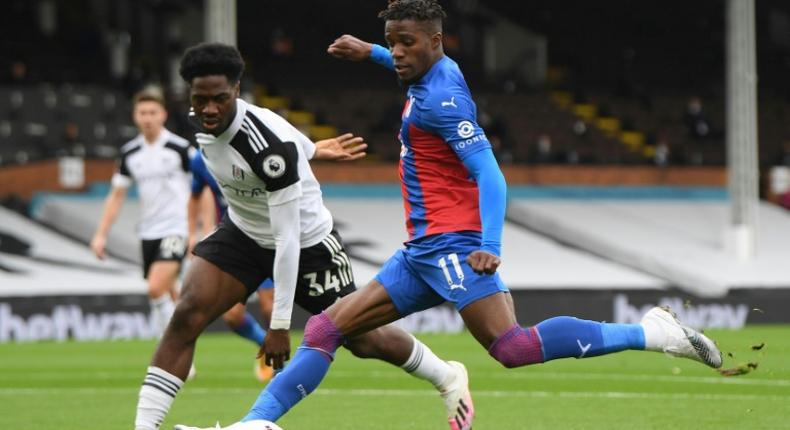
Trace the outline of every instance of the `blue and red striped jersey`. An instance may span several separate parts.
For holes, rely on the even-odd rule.
[[[478,186],[462,162],[467,156],[492,147],[482,129],[477,123],[476,108],[467,85],[457,63],[445,56],[434,64],[420,80],[409,87],[399,137],[402,146],[399,169],[409,240],[441,233],[465,231],[481,231]]]

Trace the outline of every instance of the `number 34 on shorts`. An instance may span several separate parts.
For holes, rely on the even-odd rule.
[[[333,269],[331,270],[325,270],[321,272],[315,272],[302,275],[303,279],[309,282],[309,295],[315,297],[323,295],[325,292],[333,290],[337,293],[339,293],[344,285],[348,285],[348,282],[342,283],[340,273],[336,274],[338,269]]]

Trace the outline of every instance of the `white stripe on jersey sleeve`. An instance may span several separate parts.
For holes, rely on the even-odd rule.
[[[253,137],[259,145],[261,145],[263,149],[268,147],[266,140],[262,136],[259,131],[255,126],[249,119],[250,118],[245,117],[242,124],[242,128],[246,125],[248,130],[252,132]]]
[[[253,151],[256,154],[260,153],[263,149],[262,145],[256,141],[253,134],[246,126],[246,124],[242,124],[241,129],[242,133],[247,136],[247,140]]]

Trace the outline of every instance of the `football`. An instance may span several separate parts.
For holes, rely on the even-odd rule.
[[[239,430],[283,430],[280,426],[272,422],[264,420],[253,420],[242,423],[237,424]]]

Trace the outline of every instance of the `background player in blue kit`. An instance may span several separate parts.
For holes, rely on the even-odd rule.
[[[320,384],[336,352],[348,336],[354,336],[446,301],[453,302],[473,336],[501,365],[511,368],[563,358],[586,358],[630,349],[660,351],[702,362],[712,367],[721,366],[721,354],[713,342],[701,333],[680,324],[668,310],[653,307],[638,324],[609,324],[563,316],[549,319],[527,328],[516,323],[511,296],[496,272],[500,264],[501,239],[506,207],[506,183],[483,130],[477,125],[475,104],[458,65],[442,51],[442,21],[446,14],[435,0],[393,0],[379,16],[385,20],[385,36],[390,50],[347,36],[340,37],[327,50],[336,57],[353,60],[370,59],[396,72],[401,83],[409,86],[398,140],[402,143],[400,173],[409,241],[385,263],[376,278],[365,288],[344,297],[308,321],[302,345],[290,365],[269,384],[242,422],[275,421]],[[469,397],[460,401],[457,413],[447,416],[452,430],[470,430],[475,412]]]
[[[202,236],[207,236],[215,227],[218,220],[222,219],[227,209],[227,205],[215,180],[211,175],[206,166],[201,153],[197,151],[190,161],[190,168],[192,175],[191,195],[188,206],[188,217],[189,247],[190,253],[199,238],[197,230],[198,221],[199,217],[202,225]],[[251,341],[260,348],[263,344],[266,332],[252,315],[246,311],[246,305],[238,303],[225,313],[222,317],[231,330],[240,336]],[[263,282],[258,289],[257,293],[261,308],[262,315],[266,322],[270,321],[273,299],[273,283],[270,279]],[[273,372],[273,367],[266,365],[264,358],[258,358],[254,376],[263,382],[272,378]],[[202,210],[201,199],[206,189],[211,192],[214,203],[210,211]]]

